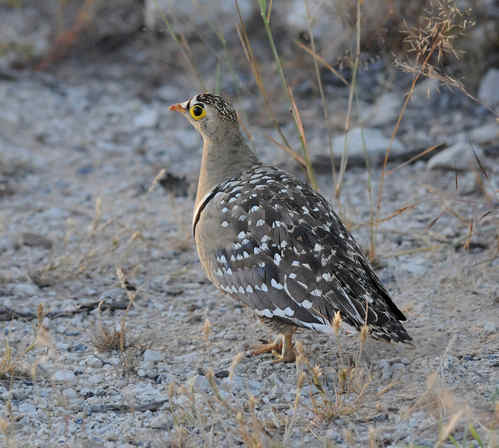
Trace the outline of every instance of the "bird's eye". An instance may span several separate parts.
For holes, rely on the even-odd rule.
[[[204,107],[200,104],[194,104],[190,109],[190,114],[193,119],[198,120],[202,118],[206,115],[206,111]]]

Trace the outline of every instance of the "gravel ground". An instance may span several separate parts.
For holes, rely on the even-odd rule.
[[[384,182],[381,216],[397,215],[382,224],[377,235],[378,272],[406,316],[415,347],[371,341],[361,344],[358,335],[342,331],[338,339],[305,331],[297,336],[304,349],[297,365],[274,364],[270,356],[249,357],[250,346],[272,337],[245,308],[216,291],[207,281],[198,262],[189,230],[201,140],[182,118],[166,110],[168,105],[194,95],[192,84],[179,72],[154,83],[134,46],[112,57],[71,60],[49,73],[11,72],[0,78],[0,327],[2,336],[0,370],[0,446],[134,447],[197,446],[434,446],[447,428],[465,446],[472,423],[486,446],[498,446],[499,352],[499,299],[498,214],[499,162],[497,141],[483,145],[483,162],[488,178],[478,170],[429,170],[426,161],[418,161],[393,171]],[[389,169],[430,143],[454,143],[459,132],[471,133],[494,119],[467,101],[448,106],[453,94],[445,91],[431,99],[413,101],[399,136],[406,151]],[[368,175],[363,167],[354,165],[347,173],[339,209],[364,247],[369,243]],[[288,156],[268,143],[264,135],[271,134],[255,95],[236,102],[247,121],[255,146],[264,159],[298,173]],[[308,95],[306,79],[297,88],[314,161],[324,155],[324,130],[313,124],[321,111]],[[348,91],[337,89],[338,97],[330,103],[332,114],[343,110]],[[321,190],[330,200],[332,188],[330,175],[319,176]],[[152,181],[163,167],[169,175],[161,186]],[[380,123],[379,129],[388,137],[393,125]],[[378,186],[381,170],[377,165],[371,175]],[[473,220],[473,235],[469,238],[469,220]],[[283,127],[293,137],[290,124]],[[441,446],[454,446],[447,440]]]

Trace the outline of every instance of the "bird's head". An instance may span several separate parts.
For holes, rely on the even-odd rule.
[[[235,132],[239,132],[239,127],[237,115],[229,101],[222,97],[208,93],[201,93],[182,103],[171,105],[168,109],[182,113],[187,119],[200,133],[204,139],[217,140]]]

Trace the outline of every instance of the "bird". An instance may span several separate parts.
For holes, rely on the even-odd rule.
[[[263,164],[247,143],[240,129],[238,115],[228,99],[211,93],[201,93],[181,103],[171,105],[169,109],[181,113],[201,135],[203,142],[201,164],[192,222],[192,231],[200,261],[208,278],[218,289],[253,309],[258,317],[279,334],[274,342],[256,347],[254,354],[273,352],[277,361],[292,362],[297,358],[292,336],[298,328],[333,334],[332,320],[338,312],[341,320],[359,331],[366,327],[371,338],[389,341],[409,343],[412,339],[402,324],[407,319],[393,301],[359,246],[326,199],[306,183],[278,168]]]

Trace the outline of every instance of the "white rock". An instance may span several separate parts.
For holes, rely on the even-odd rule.
[[[497,331],[497,326],[495,322],[489,321],[487,321],[483,323],[483,327],[484,331],[487,335],[490,334],[495,334]]]
[[[29,297],[37,295],[39,293],[39,289],[36,285],[28,283],[17,283],[19,284],[14,284],[10,285],[10,288],[12,292],[12,294],[16,296]]]
[[[367,126],[381,126],[395,121],[400,111],[404,97],[402,93],[391,92],[383,95],[376,100],[375,104],[362,110],[360,118]]]
[[[160,429],[164,430],[167,429],[171,429],[173,426],[172,418],[168,415],[164,413],[161,413],[161,414],[154,417],[149,420],[148,426],[155,429]]]
[[[177,128],[179,129],[175,129],[175,137],[176,141],[180,143],[184,148],[201,148],[202,143],[197,133],[193,133],[190,129]]]
[[[1,239],[0,237],[0,253],[11,249],[14,247],[14,243],[10,238],[6,237],[2,237]]]
[[[196,375],[188,380],[188,382],[193,388],[196,392],[202,392],[207,393],[211,391],[212,389],[210,384],[206,376]]]
[[[478,98],[484,103],[492,107],[499,105],[499,69],[489,69],[485,76],[483,78],[481,82],[478,94]]]
[[[483,144],[495,142],[499,142],[499,125],[493,122],[474,129],[470,132],[469,137],[472,141],[479,144]]]
[[[333,34],[339,35],[346,32],[346,28],[342,22],[341,18],[335,13],[335,6],[329,2],[309,2],[309,10],[313,33],[318,37]],[[309,19],[306,8],[305,1],[299,0],[286,1],[285,9],[276,9],[284,20],[288,28],[298,32],[309,31]],[[331,46],[336,43],[330,42]],[[278,6],[277,2],[273,5]]]
[[[100,359],[93,356],[92,356],[87,359],[84,360],[84,364],[88,366],[89,367],[96,368],[100,368],[103,366],[103,362]]]
[[[102,293],[99,297],[99,300],[108,301],[116,301],[124,297],[125,296],[125,292],[120,288],[112,288],[114,289],[107,290]]]
[[[334,429],[328,429],[325,434],[327,439],[329,440],[333,440],[338,442],[342,442],[343,440],[341,433]]]
[[[156,90],[156,96],[160,99],[172,103],[182,101],[182,98],[179,98],[179,87],[169,84],[164,84]]]
[[[37,407],[31,403],[29,403],[23,402],[25,403],[20,403],[18,409],[21,414],[29,415],[33,416],[37,414]]]
[[[68,218],[69,216],[69,212],[63,209],[57,207],[53,207],[46,210],[41,213],[41,217],[45,218],[54,219],[61,219]]]
[[[388,360],[382,360],[379,362],[379,366],[382,370],[382,381],[389,381],[393,374],[393,370]]]
[[[372,162],[379,162],[384,159],[386,150],[390,144],[390,138],[385,137],[380,130],[367,128],[363,129],[359,128],[353,128],[348,134],[347,142],[349,158],[364,159],[364,145]],[[343,151],[345,139],[344,135],[334,137],[333,141],[334,151],[337,156],[341,155]],[[390,153],[390,157],[397,155],[405,154],[405,149],[401,142],[395,138],[391,147]]]
[[[70,347],[70,344],[65,342],[57,342],[56,345],[57,350],[64,352],[65,351]],[[58,326],[56,330],[58,334],[64,334],[65,332],[65,327],[61,326]]]
[[[146,381],[142,381],[135,384],[131,384],[123,389],[122,390],[123,394],[133,396],[138,398],[142,401],[162,400],[166,398],[165,396],[158,388]]]
[[[67,370],[57,370],[52,376],[52,380],[58,382],[71,382],[75,380],[75,375],[73,371]]]
[[[76,399],[79,396],[73,388],[67,388],[62,391],[64,397],[70,400]]]
[[[428,261],[423,256],[403,256],[399,257],[396,269],[402,271],[400,272],[408,273],[417,277],[425,274],[429,267]]]
[[[196,27],[205,24],[210,24],[217,29],[221,26],[227,28],[234,28],[238,20],[234,2],[225,0],[204,0],[188,1],[166,0],[146,0],[144,5],[145,9],[144,13],[145,23],[148,28],[158,28],[162,29],[166,28],[165,18],[170,21],[170,25],[175,27],[175,31],[190,32],[195,31]],[[247,21],[252,15],[255,10],[255,2],[252,0],[239,0],[238,4],[244,21]],[[171,20],[174,16],[175,20]]]
[[[144,352],[144,362],[157,362],[162,360],[163,359],[163,355],[161,352],[148,349]]]
[[[483,150],[477,146],[473,146],[466,142],[457,142],[457,143],[432,157],[428,163],[428,168],[433,169],[460,170],[461,171],[475,169],[477,164],[473,152],[473,150],[482,162],[484,158]]]
[[[414,92],[411,98],[411,104],[413,103],[419,105],[427,105],[431,97],[438,94],[440,85],[438,80],[431,78],[427,78],[416,85]]]
[[[152,108],[153,107],[148,107],[136,116],[134,120],[134,126],[141,128],[149,128],[154,127],[158,124],[159,116],[157,110]]]
[[[103,375],[93,373],[95,374],[89,375],[85,378],[85,380],[86,384],[95,386],[95,385],[106,382],[105,381],[105,379]]]

